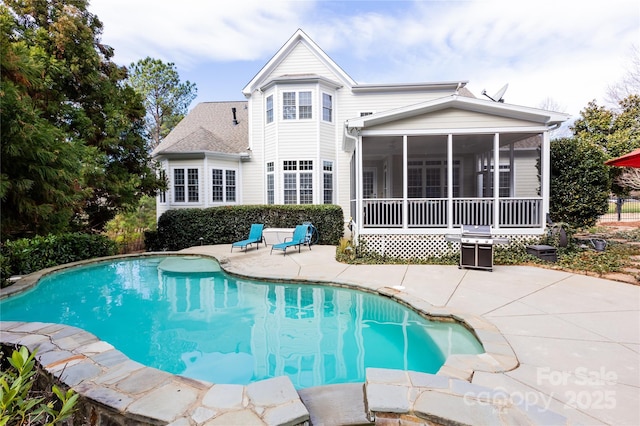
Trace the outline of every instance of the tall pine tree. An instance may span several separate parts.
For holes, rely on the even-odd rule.
[[[87,0],[6,0],[0,7],[0,72],[1,76],[0,103],[2,145],[0,195],[2,205],[1,224],[3,237],[65,231],[74,226],[99,230],[118,210],[134,204],[142,194],[153,194],[160,184],[150,164],[144,133],[145,110],[139,95],[126,83],[127,69],[112,63],[113,49],[100,43],[102,25],[98,18],[87,11]]]

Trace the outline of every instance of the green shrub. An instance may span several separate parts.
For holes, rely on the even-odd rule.
[[[99,257],[114,255],[117,251],[115,243],[103,235],[76,233],[57,235],[39,236],[29,239],[25,238],[3,243],[1,248],[2,256],[2,278],[3,282],[11,275],[21,275],[31,273],[46,268],[77,261]]]
[[[145,245],[150,251],[178,250],[201,244],[227,244],[247,238],[252,223],[262,223],[267,228],[292,228],[304,222],[312,222],[319,234],[318,244],[337,245],[344,232],[344,217],[341,207],[336,205],[242,205],[238,206],[225,206],[202,209],[176,209],[165,212],[158,220],[157,233],[145,232]]]
[[[555,222],[564,222],[578,229],[593,226],[601,215],[607,212],[610,187],[608,166],[604,165],[606,158],[602,150],[593,144],[574,138],[562,138],[551,141],[550,211],[551,219]]]
[[[3,353],[0,353],[0,360],[3,368],[0,374],[0,425],[54,425],[71,418],[75,410],[75,406],[79,395],[72,390],[63,391],[54,384],[50,391],[36,392],[33,388],[37,373],[35,366],[35,352],[30,354],[26,347],[22,347],[18,350],[13,350],[10,358],[4,359]]]

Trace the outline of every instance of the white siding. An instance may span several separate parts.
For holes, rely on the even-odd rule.
[[[446,109],[446,110],[434,112],[415,117],[396,121],[369,128],[372,130],[409,130],[432,129],[476,128],[517,127],[527,126],[536,127],[540,124],[504,117],[493,116],[491,115],[457,109]]]
[[[292,51],[271,73],[266,79],[268,80],[286,75],[313,74],[333,80],[337,80],[338,77],[332,72],[330,68],[318,58],[304,41],[300,41]]]

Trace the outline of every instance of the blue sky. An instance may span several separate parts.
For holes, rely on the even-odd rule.
[[[203,0],[90,0],[89,10],[104,23],[102,41],[115,49],[114,61],[124,66],[148,56],[175,63],[182,80],[195,82],[199,95],[192,105],[205,101],[243,100],[242,89],[298,28],[302,29],[340,66],[358,83],[394,83],[468,80],[467,87],[479,98],[483,90],[492,95],[505,85],[510,84],[504,98],[507,103],[536,107],[543,106],[550,99],[556,109],[577,116],[591,99],[605,105],[607,88],[618,82],[630,67],[633,46],[640,47],[640,3],[636,0],[613,0],[601,1],[569,0],[370,1],[254,0],[211,1]]]

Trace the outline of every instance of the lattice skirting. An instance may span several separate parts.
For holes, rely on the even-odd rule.
[[[368,250],[374,251],[382,255],[406,259],[415,258],[438,257],[450,253],[458,253],[460,249],[459,243],[446,242],[443,235],[408,235],[386,234],[368,234],[359,236],[359,241],[364,241]],[[512,243],[523,243],[527,244],[537,240],[539,237],[528,235],[494,235],[494,237],[500,237],[509,238]]]

